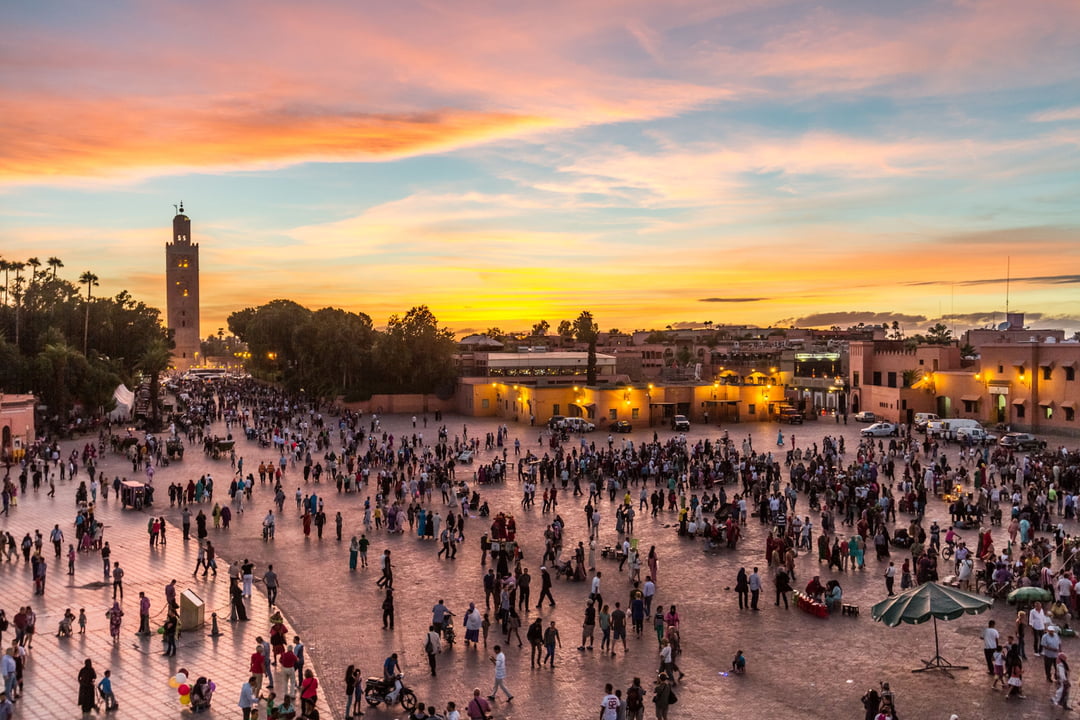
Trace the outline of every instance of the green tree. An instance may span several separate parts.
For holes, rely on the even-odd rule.
[[[145,349],[139,359],[138,365],[139,369],[148,379],[149,383],[151,415],[149,421],[150,428],[154,431],[161,429],[161,413],[160,380],[161,375],[170,367],[172,359],[172,352],[164,341],[160,339],[149,344]]]
[[[591,312],[583,310],[574,323],[573,328],[574,334],[578,342],[587,343],[588,348],[587,355],[587,384],[592,386],[596,384],[597,370],[596,347],[599,331],[599,326],[593,319]]]
[[[940,322],[929,328],[925,337],[925,342],[929,344],[942,345],[948,345],[952,344],[953,340],[951,329]]]
[[[438,321],[427,306],[418,306],[409,310],[404,317],[392,316],[389,320],[385,331],[376,342],[377,363],[382,380],[398,392],[436,392],[452,382],[454,375],[452,358],[456,345],[452,331],[438,326]]]

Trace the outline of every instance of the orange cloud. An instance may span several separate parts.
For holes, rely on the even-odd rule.
[[[443,151],[552,125],[549,119],[521,115],[454,110],[392,114],[351,114],[230,107],[185,109],[179,118],[175,107],[130,100],[66,100],[55,97],[21,97],[8,102],[0,122],[0,133],[7,139],[0,147],[0,180],[19,181],[60,176],[92,176],[106,174],[141,174],[167,168],[216,168],[293,163],[308,160],[354,160],[395,158],[419,153]]]

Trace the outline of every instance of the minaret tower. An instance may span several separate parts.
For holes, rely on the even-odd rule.
[[[199,246],[191,241],[190,219],[184,214],[184,209],[181,202],[173,219],[173,238],[166,246],[166,274],[167,326],[171,332],[175,343],[172,365],[179,370],[185,370],[202,363],[200,352],[201,340],[200,331],[199,276]]]

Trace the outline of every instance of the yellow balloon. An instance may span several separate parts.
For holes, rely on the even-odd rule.
[[[179,686],[179,682],[177,680],[175,676],[174,676],[169,679],[168,683],[169,687],[174,689],[178,687]]]
[[[191,701],[190,699],[190,695],[183,695],[185,696],[180,696],[180,703],[185,706],[189,705]]]

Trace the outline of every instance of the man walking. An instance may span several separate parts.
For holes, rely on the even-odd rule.
[[[431,676],[436,676],[436,656],[440,651],[441,640],[434,624],[431,624],[427,633],[424,648],[428,661]]]
[[[271,609],[276,604],[276,600],[278,588],[278,578],[276,573],[273,569],[273,565],[269,564],[266,572],[262,578],[267,595],[268,603]]]
[[[551,592],[552,584],[551,576],[544,565],[541,569],[541,591],[536,609],[541,609],[545,596],[549,601],[551,607],[555,607],[555,602]]]
[[[556,643],[561,650],[561,639],[556,628],[556,622],[552,620],[549,626],[544,632],[545,657],[542,664],[550,662],[551,669],[554,669]]]
[[[494,652],[495,654],[489,657],[495,668],[494,675],[494,683],[492,693],[488,696],[488,700],[495,701],[497,692],[501,688],[507,697],[507,702],[512,701],[513,695],[505,685],[506,671],[506,658],[502,650],[500,645],[494,645]]]
[[[391,550],[385,549],[381,564],[382,575],[377,584],[378,587],[383,588],[392,589],[393,576],[392,578]]]
[[[984,649],[984,654],[988,672],[989,675],[994,675],[994,669],[993,658],[999,644],[999,632],[995,627],[995,620],[989,620],[987,628],[983,631]]]
[[[762,585],[761,579],[757,567],[754,567],[752,572],[748,579],[748,584],[751,596],[750,607],[752,611],[759,611],[758,605],[759,597]]]
[[[113,591],[113,599],[116,600],[119,592],[119,598],[122,603],[123,599],[123,588],[122,581],[124,573],[118,561],[115,561],[112,569]]]
[[[886,587],[889,596],[891,597],[895,595],[894,589],[894,585],[896,570],[893,562],[890,561],[889,565],[886,569],[884,575]]]

